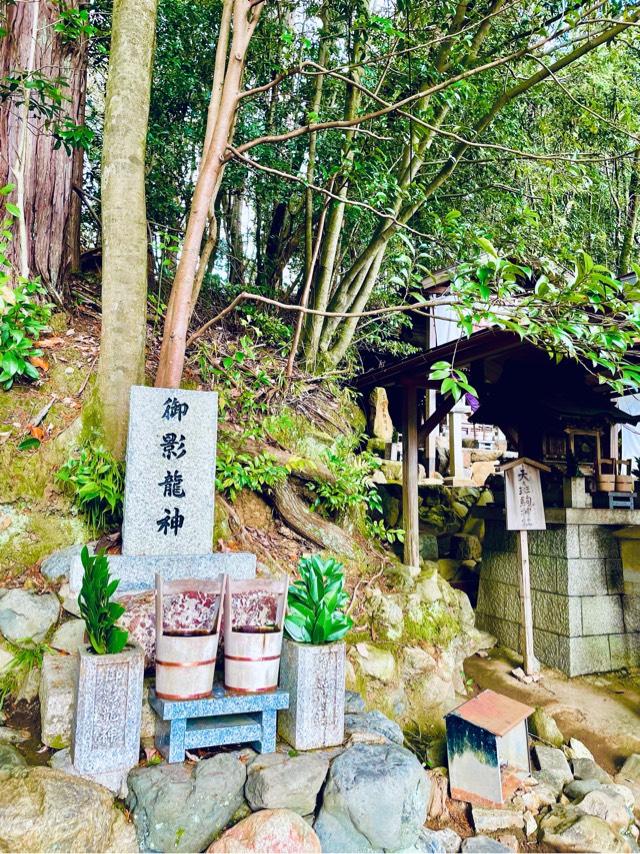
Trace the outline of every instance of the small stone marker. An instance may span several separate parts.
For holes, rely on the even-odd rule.
[[[213,535],[217,417],[217,393],[134,386],[131,391],[123,530],[122,555],[183,555],[206,554],[211,552]]]

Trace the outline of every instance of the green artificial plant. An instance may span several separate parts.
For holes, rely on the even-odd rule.
[[[124,607],[111,599],[119,584],[119,579],[110,579],[108,559],[103,551],[96,555],[90,555],[86,546],[82,550],[81,557],[84,570],[81,589],[78,598],[80,613],[85,622],[88,638],[95,653],[100,655],[120,653],[124,648],[128,639],[128,632],[115,625],[125,611]]]
[[[286,632],[294,641],[318,645],[330,643],[342,639],[352,627],[353,623],[350,617],[343,611],[349,597],[344,587],[344,564],[332,558],[324,560],[319,554],[301,558],[298,567],[300,578],[289,587],[288,598],[288,614],[285,621]]]

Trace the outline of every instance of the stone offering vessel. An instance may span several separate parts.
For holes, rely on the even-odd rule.
[[[320,556],[305,557],[299,563],[300,579],[289,588],[288,614],[285,625],[287,634],[283,645],[280,688],[289,692],[289,708],[278,714],[278,733],[297,750],[308,750],[333,746],[342,744],[344,737],[345,677],[345,644],[342,639],[352,626],[352,620],[342,611],[349,599],[344,587],[344,566],[334,559],[323,560]]]
[[[225,672],[224,681],[227,689],[244,693],[258,693],[277,689],[283,636],[285,610],[287,601],[288,577],[283,579],[259,579],[248,581],[228,580],[225,599],[224,628]]]
[[[166,700],[195,700],[210,696],[212,691],[222,615],[222,606],[227,577],[221,573],[218,580],[187,579],[164,583],[160,575],[156,573],[156,696]]]
[[[74,724],[72,730],[71,757],[74,771],[96,780],[117,791],[124,785],[129,770],[137,764],[139,757],[144,665],[144,653],[140,647],[129,642],[127,632],[115,625],[125,609],[111,600],[119,582],[110,578],[107,558],[104,554],[90,556],[85,548],[82,554],[84,577],[78,601],[89,641],[87,646],[80,648]]]

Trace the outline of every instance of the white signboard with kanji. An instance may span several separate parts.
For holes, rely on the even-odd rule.
[[[506,511],[507,525],[507,530],[546,530],[545,516],[540,475],[541,470],[550,470],[546,466],[524,457],[501,467],[505,476]]]

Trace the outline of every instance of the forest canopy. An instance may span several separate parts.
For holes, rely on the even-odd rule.
[[[73,277],[96,263],[101,270],[103,314],[101,373],[106,408],[117,414],[143,365],[148,313],[163,338],[156,384],[179,385],[185,357],[197,356],[198,340],[231,302],[236,318],[251,317],[278,346],[311,371],[352,371],[365,361],[413,352],[410,308],[454,311],[467,334],[480,323],[496,324],[599,370],[620,387],[637,385],[638,371],[626,356],[638,333],[636,274],[638,196],[639,4],[617,2],[567,3],[497,0],[424,3],[377,0],[322,2],[226,0],[91,0],[42,0],[6,3],[0,38],[0,178],[6,210],[2,299],[21,282],[36,282],[61,306],[74,300]],[[447,294],[435,296],[431,287],[443,269],[450,284]],[[460,391],[456,370],[439,368],[449,390]],[[122,371],[121,390],[111,379]]]

